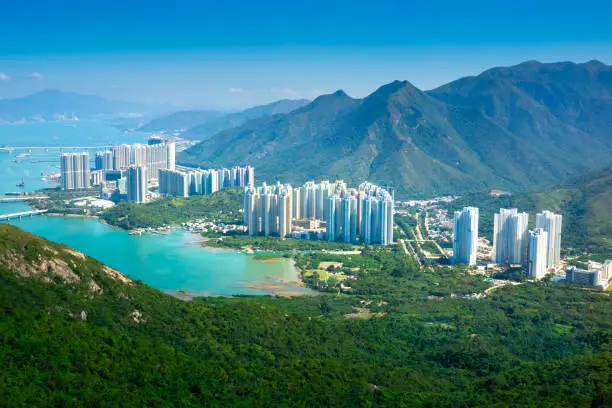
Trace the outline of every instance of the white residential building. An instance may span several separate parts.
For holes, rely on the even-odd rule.
[[[493,237],[494,255],[494,261],[498,264],[504,265],[513,264],[525,264],[527,260],[528,238],[528,213],[518,213],[517,208],[511,209],[500,209],[500,212],[494,216],[494,233]]]
[[[159,189],[159,193],[164,196],[188,197],[190,188],[191,174],[169,169],[158,169]],[[197,175],[193,176],[197,178]]]
[[[147,193],[147,168],[140,166],[130,166],[127,170],[127,189],[128,201],[135,203],[145,203],[147,200],[146,191]]]
[[[529,232],[529,239],[528,262],[527,268],[529,276],[539,280],[541,279],[547,274],[548,270],[546,263],[548,251],[548,233],[540,227],[532,231]]]
[[[83,152],[81,153],[66,153],[62,154],[60,162],[61,184],[61,189],[64,190],[85,189],[90,187],[90,178],[89,155],[88,153]]]
[[[544,211],[536,215],[536,228],[541,228],[548,233],[547,256],[547,260],[546,262],[547,268],[556,268],[560,263],[561,234],[562,232],[562,215],[548,211]]]
[[[478,228],[479,216],[479,209],[474,207],[466,207],[460,211],[456,211],[454,215],[454,220],[453,263],[462,263],[475,266],[477,257]]]

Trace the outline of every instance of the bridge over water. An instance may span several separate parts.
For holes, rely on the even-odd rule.
[[[1,214],[0,217],[0,221],[9,221],[12,219],[21,219],[26,217],[30,217],[46,213],[48,210],[44,209],[46,210],[34,210],[15,213],[5,214]]]

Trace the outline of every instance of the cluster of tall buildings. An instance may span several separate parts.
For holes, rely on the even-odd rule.
[[[67,190],[88,188],[93,185],[104,185],[108,182],[116,183],[120,191],[124,184],[128,200],[137,203],[146,202],[148,185],[151,181],[157,178],[160,170],[175,170],[176,145],[171,141],[165,141],[158,137],[152,137],[147,144],[140,144],[115,146],[108,150],[95,153],[94,168],[90,170],[90,158],[88,153],[66,153],[61,156],[61,188]]]
[[[560,262],[562,216],[549,211],[544,211],[536,215],[536,227],[533,231],[528,230],[529,216],[526,212],[519,213],[515,207],[511,209],[500,209],[500,212],[494,215],[493,248],[493,261],[500,265],[526,265],[529,276],[539,279],[545,276],[551,268],[557,267]],[[479,208],[468,207],[454,213],[454,237],[453,246],[455,262],[476,265]]]
[[[562,216],[549,211],[544,211],[536,215],[536,229],[528,231],[529,214],[524,212],[520,213],[515,209],[500,209],[499,213],[494,215],[494,260],[497,264],[504,265],[518,264],[527,266],[528,275],[537,279],[544,277],[550,269],[558,266],[560,262],[560,255],[562,220]]]
[[[127,170],[130,166],[147,167],[147,180],[156,178],[160,169],[175,169],[176,144],[171,141],[165,141],[154,137],[149,140],[148,144],[136,144],[132,145],[124,144],[119,146],[115,146],[108,150],[96,153],[95,162],[95,170],[112,171]]]
[[[236,167],[231,168],[184,171],[165,169],[159,169],[159,193],[166,196],[174,196],[187,197],[191,195],[197,195],[210,194],[225,188],[232,187],[243,187],[254,186],[255,180],[255,172],[252,166]]]
[[[61,177],[61,189],[64,190],[85,189],[90,187],[90,177],[89,154],[84,152],[80,153],[63,153],[60,159]]]
[[[495,263],[503,265],[516,264],[524,264],[526,260],[528,244],[528,214],[524,212],[520,213],[514,208],[512,209],[500,209],[500,212],[494,215],[494,231],[493,235],[494,259]]]
[[[269,186],[264,183],[261,187],[248,186],[244,192],[244,219],[249,235],[279,235],[282,239],[293,232],[294,223],[307,224],[309,220],[321,221],[326,227],[325,238],[330,241],[357,242],[386,245],[393,242],[393,223],[394,205],[392,196],[387,190],[368,182],[363,183],[356,189],[347,187],[343,180],[332,183],[325,181],[318,183],[310,181],[301,186],[294,188],[288,184],[277,184]]]

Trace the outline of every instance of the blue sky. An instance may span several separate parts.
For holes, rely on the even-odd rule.
[[[473,75],[493,66],[514,64],[529,59],[548,61],[570,60],[581,62],[596,58],[612,64],[612,3],[603,1],[469,1],[359,1],[329,0],[277,1],[141,1],[135,0],[61,1],[0,0],[0,97],[15,97],[47,88],[95,94],[111,98],[171,104],[177,106],[231,109],[269,102],[281,98],[313,98],[320,93],[343,89],[352,96],[361,97],[393,79],[406,79],[426,90],[465,75]]]

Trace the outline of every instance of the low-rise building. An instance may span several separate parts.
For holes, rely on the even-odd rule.
[[[584,286],[597,286],[599,283],[599,274],[597,270],[590,271],[582,269],[579,269],[574,266],[571,266],[566,269],[566,283]]]

